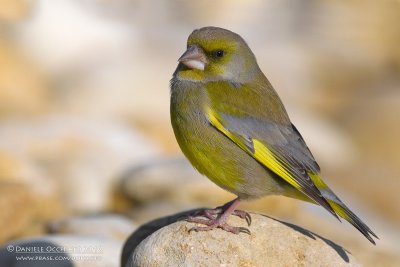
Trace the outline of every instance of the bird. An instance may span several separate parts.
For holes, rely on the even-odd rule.
[[[339,217],[347,221],[362,233],[371,243],[375,244],[373,237],[378,238],[376,234],[358,217],[348,208],[320,177],[320,168],[300,133],[291,121],[279,96],[260,68],[255,56],[244,39],[239,35],[229,30],[217,27],[210,26],[194,30],[188,37],[186,50],[178,60],[178,64],[170,82],[170,119],[176,139],[183,153],[197,171],[206,176],[214,183],[237,196],[234,200],[214,209],[207,209],[188,217],[187,221],[202,225],[189,229],[196,231],[206,231],[218,228],[234,234],[251,233],[246,227],[236,227],[228,224],[227,219],[232,215],[245,219],[250,227],[251,217],[248,212],[236,209],[241,200],[251,200],[270,195],[282,195],[320,205],[340,221]]]

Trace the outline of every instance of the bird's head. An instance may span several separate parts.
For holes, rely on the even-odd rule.
[[[255,57],[244,40],[237,34],[225,29],[214,27],[205,27],[191,32],[187,42],[187,49],[183,55],[178,60],[179,64],[177,69],[174,74],[176,78],[184,80],[199,81],[208,81],[227,80],[239,83],[245,82],[253,78],[252,75],[256,73],[259,69]]]

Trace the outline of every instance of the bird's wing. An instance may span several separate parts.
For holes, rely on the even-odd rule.
[[[326,209],[339,220],[338,215],[348,221],[373,243],[376,244],[369,234],[376,236],[367,225],[366,225],[352,212],[345,205],[322,180],[318,175],[320,169],[302,137],[292,123],[287,126],[269,122],[261,119],[248,116],[233,116],[208,108],[207,115],[210,124],[244,150],[260,163],[266,167],[295,188]]]
[[[297,189],[306,195],[314,201],[324,207],[336,217],[337,215],[311,179],[307,172],[318,173],[319,168],[300,135],[294,130],[287,129],[277,124],[261,121],[260,119],[247,116],[239,117],[217,112],[210,108],[207,112],[208,118],[211,124],[259,162]]]

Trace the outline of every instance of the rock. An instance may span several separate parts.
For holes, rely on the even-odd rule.
[[[45,225],[48,221],[57,217],[64,213],[65,211],[61,204],[54,185],[51,181],[46,180],[34,165],[33,162],[26,159],[25,155],[17,155],[18,152],[0,145],[0,193],[1,197],[0,202],[0,229],[4,229],[0,233],[0,244],[12,238],[17,238],[26,235],[35,235],[45,233]],[[1,143],[6,140],[0,140]]]
[[[122,266],[150,266],[154,267],[159,266],[361,266],[351,254],[343,248],[335,243],[307,230],[291,224],[273,219],[269,217],[257,214],[252,214],[252,223],[249,228],[251,235],[243,234],[235,235],[219,229],[205,232],[191,232],[187,231],[196,224],[176,220],[185,214],[180,214],[154,221],[139,228],[128,240],[125,245],[122,258]],[[246,227],[245,221],[231,215],[229,222],[233,225]],[[129,248],[131,255],[127,257]]]
[[[4,229],[0,233],[0,244],[12,238],[16,238],[27,235],[33,235],[42,234],[46,231],[45,225],[48,221],[58,217],[61,213],[65,215],[66,210],[62,206],[60,199],[55,189],[54,183],[45,179],[32,161],[27,160],[25,155],[18,155],[11,148],[7,149],[1,146],[0,151],[0,193],[1,197],[0,202],[0,229]]]
[[[133,222],[125,217],[118,215],[107,214],[105,215],[88,216],[72,217],[68,218],[51,223],[49,227],[51,232],[61,234],[70,234],[91,236],[95,236],[104,238],[115,239],[120,241],[124,241],[137,227]]]
[[[0,248],[0,266],[17,267],[28,267],[65,266],[82,267],[86,266],[101,267],[115,267],[119,266],[118,259],[122,247],[122,243],[112,239],[96,237],[85,237],[73,235],[55,235],[53,236],[44,236],[35,238],[18,240],[13,241],[1,247]]]
[[[65,217],[72,212],[97,212],[112,208],[113,202],[112,198],[114,182],[123,171],[136,162],[151,156],[157,153],[157,147],[134,130],[118,123],[111,123],[60,116],[50,116],[27,120],[3,121],[0,127],[0,191],[1,195],[0,204],[0,242],[21,237],[44,234],[47,230],[45,226],[50,222],[61,217]],[[108,218],[105,222],[91,220],[70,222],[59,228],[64,230],[79,233],[94,231],[103,236],[113,236],[118,240],[124,240],[134,229],[134,225],[128,225],[126,221]],[[97,227],[90,228],[90,223]]]
[[[32,203],[33,201],[32,195],[28,188],[22,186],[17,184],[11,184],[2,183],[0,187],[0,211],[0,229],[3,229],[0,232],[0,243],[2,243],[9,239],[9,238],[17,236],[27,228],[33,220],[35,212],[31,205],[27,205],[24,203]]]
[[[113,185],[118,176],[131,166],[158,153],[157,147],[138,132],[122,123],[73,117],[69,116],[53,115],[27,120],[4,121],[0,126],[0,150],[3,158],[7,158],[18,168],[11,168],[6,164],[0,164],[0,176],[5,178],[1,180],[15,180],[28,186],[35,192],[39,192],[43,194],[56,195],[66,207],[72,211],[85,212],[96,212],[111,208],[112,202]]]

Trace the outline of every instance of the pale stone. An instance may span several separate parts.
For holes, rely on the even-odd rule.
[[[132,249],[130,257],[126,261],[122,260],[123,266],[150,266],[154,267],[159,266],[258,266],[262,267],[267,266],[361,266],[349,252],[335,243],[305,229],[258,214],[252,214],[252,224],[249,228],[251,235],[243,233],[237,235],[218,229],[205,232],[188,232],[196,224],[180,221],[171,224],[171,218],[164,219],[165,226],[157,230],[162,224],[162,220],[156,220],[153,231],[157,231],[151,233],[151,223],[138,230],[125,245],[124,254],[128,247]],[[247,227],[244,220],[231,216],[229,221],[231,225]],[[133,246],[129,247],[129,242],[133,242]]]
[[[56,233],[81,235],[114,239],[121,241],[121,242],[125,240],[137,227],[131,220],[123,216],[119,215],[107,214],[102,215],[88,216],[81,216],[71,217],[54,222],[50,224],[51,233],[52,232]]]

